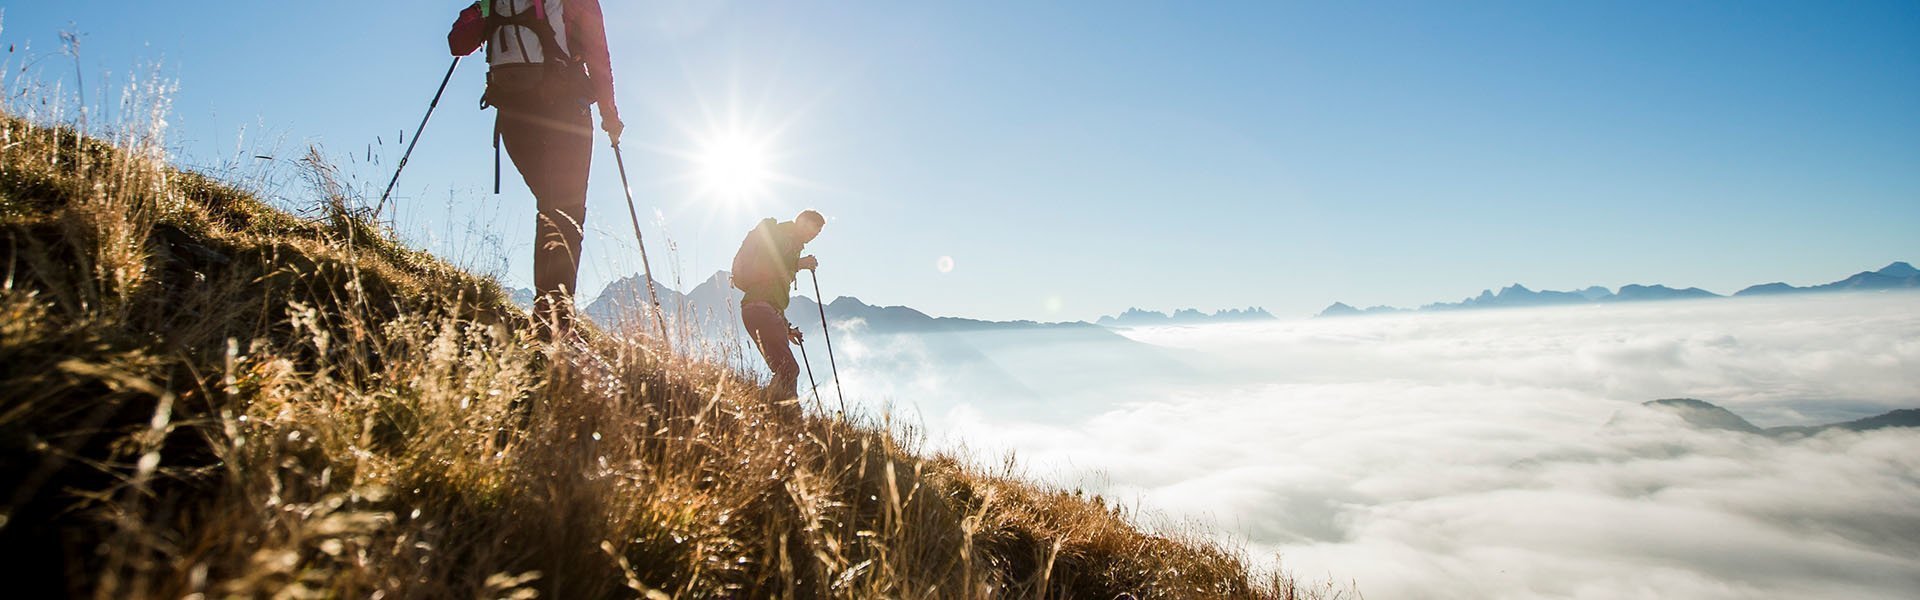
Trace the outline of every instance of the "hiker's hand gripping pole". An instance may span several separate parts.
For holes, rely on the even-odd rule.
[[[622,182],[622,186],[643,263],[643,274],[646,279],[647,292],[654,311],[655,320],[659,327],[662,343],[666,345],[668,352],[672,353],[672,345],[665,322],[664,312],[658,300],[654,279],[651,274],[650,264],[644,242],[631,189],[625,167],[620,145],[616,136],[612,143],[618,169]]]
[[[455,56],[418,127],[412,140],[409,144],[377,206],[374,215],[378,216],[384,208],[402,173],[430,118],[442,97],[453,75],[463,56]]]

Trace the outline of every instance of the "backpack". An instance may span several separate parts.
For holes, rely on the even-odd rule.
[[[577,103],[582,107],[592,103],[592,96],[584,65],[575,59],[567,46],[564,0],[480,0],[480,16],[484,22],[487,57],[490,68],[482,105],[512,109],[535,108],[561,103]]]
[[[776,268],[779,250],[775,247],[774,232],[777,220],[773,218],[766,218],[761,221],[749,232],[733,259],[732,266],[732,284],[734,288],[744,291],[773,282],[778,274]]]
[[[449,50],[456,56],[466,56],[486,44],[489,67],[486,87],[480,102],[481,108],[496,107],[515,110],[536,109],[573,104],[583,111],[594,102],[592,87],[583,63],[575,59],[566,45],[565,0],[480,0],[461,11],[448,36]],[[494,135],[494,194],[501,191],[500,161],[501,145],[499,125],[497,120]]]

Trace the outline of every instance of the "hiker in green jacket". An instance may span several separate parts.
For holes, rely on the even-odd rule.
[[[778,402],[797,398],[797,384],[800,368],[788,344],[802,342],[802,334],[783,316],[791,298],[790,291],[800,269],[817,269],[818,261],[814,256],[801,256],[804,245],[817,237],[825,225],[825,218],[814,210],[800,212],[793,221],[778,222],[773,218],[762,219],[747,235],[733,261],[732,285],[744,293],[741,308],[742,322],[774,375],[767,392]]]

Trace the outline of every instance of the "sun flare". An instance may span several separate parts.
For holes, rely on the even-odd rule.
[[[696,171],[695,176],[703,195],[731,204],[753,200],[766,195],[775,176],[772,168],[770,146],[764,139],[739,131],[729,131],[712,136],[701,143],[692,157]]]

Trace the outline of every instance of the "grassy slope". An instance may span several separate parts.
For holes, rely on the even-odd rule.
[[[896,597],[1293,597],[1290,581],[1252,579],[1236,554],[1201,541],[1146,534],[1130,526],[1120,510],[923,453],[883,429],[813,418],[786,423],[752,394],[752,382],[719,365],[671,358],[639,343],[600,339],[552,360],[522,336],[524,315],[506,303],[497,284],[400,246],[323,197],[315,204],[337,207],[314,219],[291,216],[217,182],[156,163],[147,149],[120,146],[0,117],[0,443],[0,552],[18,557],[13,584],[73,596],[124,597],[234,596],[437,597]]]

